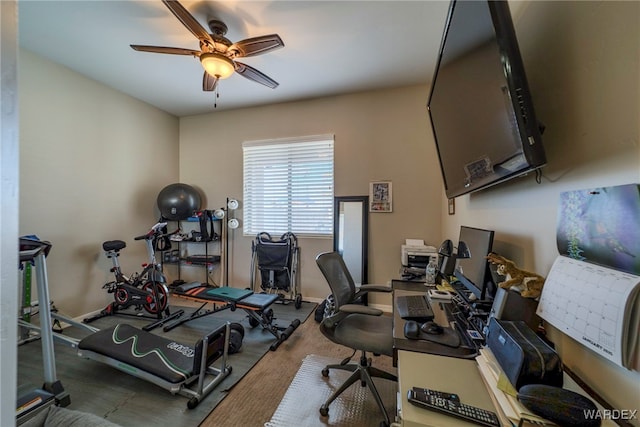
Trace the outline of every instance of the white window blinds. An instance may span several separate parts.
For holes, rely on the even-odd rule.
[[[287,232],[305,235],[331,235],[333,231],[334,163],[334,135],[320,135],[316,136],[262,141],[243,142],[244,180],[243,211],[244,217],[243,225],[244,233],[250,235],[266,232],[276,235]]]

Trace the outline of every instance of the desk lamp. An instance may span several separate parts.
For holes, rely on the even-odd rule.
[[[467,245],[464,241],[460,241],[457,248],[454,248],[452,240],[446,239],[448,240],[443,241],[438,250],[439,257],[438,266],[438,271],[446,277],[453,275],[457,258],[458,259],[466,259],[471,257],[470,251]],[[454,254],[454,249],[458,250]]]

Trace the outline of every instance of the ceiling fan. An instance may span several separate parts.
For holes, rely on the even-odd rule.
[[[273,34],[245,39],[234,43],[224,37],[227,31],[227,27],[223,22],[213,19],[208,22],[211,33],[207,32],[189,12],[176,0],[161,0],[181,22],[189,30],[198,38],[200,45],[200,50],[169,47],[137,45],[130,45],[135,51],[180,55],[190,55],[198,58],[205,70],[203,78],[203,91],[214,91],[219,80],[227,78],[235,72],[248,79],[264,85],[273,89],[279,85],[276,81],[259,71],[246,64],[236,61],[236,58],[241,58],[259,55],[285,46],[278,34]]]

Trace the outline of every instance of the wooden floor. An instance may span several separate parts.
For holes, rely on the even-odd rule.
[[[319,330],[319,325],[314,319],[312,314],[296,331],[293,335],[274,352],[268,352],[247,374],[240,382],[236,384],[229,394],[202,423],[201,427],[211,427],[224,425],[235,426],[261,427],[270,420],[302,363],[305,356],[312,354],[340,359],[351,355],[352,351],[344,347],[334,344],[322,335]],[[373,365],[390,372],[397,373],[396,369],[392,367],[392,361],[390,357],[381,356],[373,358]]]

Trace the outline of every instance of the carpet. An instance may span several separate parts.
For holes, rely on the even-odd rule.
[[[316,426],[334,426],[347,427],[378,426],[384,419],[368,387],[363,387],[357,382],[342,393],[329,407],[329,413],[327,417],[320,416],[319,409],[324,402],[349,376],[350,372],[335,370],[331,371],[328,378],[322,376],[321,371],[327,364],[340,362],[340,360],[316,355],[308,355],[303,361],[301,366],[277,409],[269,422],[265,423],[265,427]],[[397,382],[374,378],[374,381],[392,421],[395,415]]]
[[[73,348],[55,343],[57,377],[71,397],[71,403],[68,408],[97,415],[122,426],[198,426],[226,396],[228,391],[268,352],[276,337],[259,326],[254,328],[249,326],[248,315],[241,309],[233,311],[224,310],[186,323],[166,333],[162,332],[162,328],[155,328],[152,332],[183,343],[194,344],[202,335],[227,321],[242,323],[246,330],[241,351],[229,356],[228,362],[232,368],[232,373],[194,409],[187,409],[187,398],[179,395],[173,395],[164,389],[95,361],[79,358]],[[43,383],[42,359],[40,341],[34,341],[18,347],[18,385],[27,383],[39,386]],[[303,323],[316,307],[315,303],[303,302],[300,309],[295,309],[294,304],[272,304],[275,325],[286,327],[296,318]],[[92,322],[92,326],[102,329],[118,323],[126,323],[140,328],[150,321],[127,316],[110,316]],[[186,317],[194,308],[172,306],[173,310],[184,308]],[[78,333],[77,328],[68,328],[64,332],[70,336]]]

